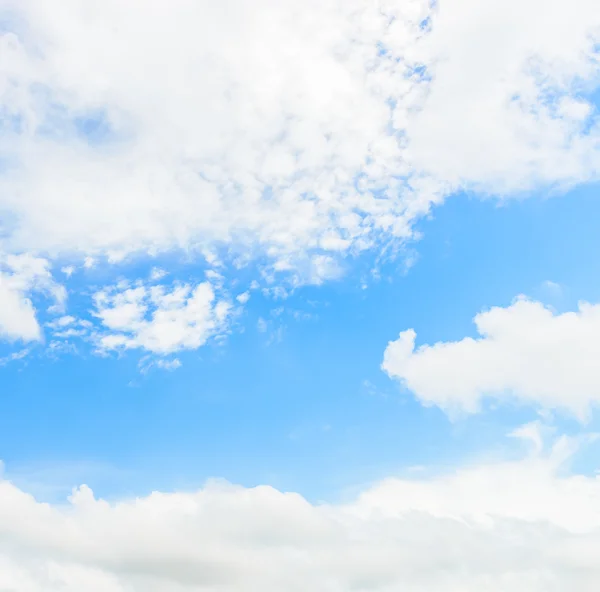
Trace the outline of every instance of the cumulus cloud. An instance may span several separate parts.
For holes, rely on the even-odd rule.
[[[150,280],[155,281],[157,281],[165,277],[168,273],[163,269],[156,267],[155,267],[151,270],[150,275]]]
[[[416,333],[411,329],[402,332],[397,340],[390,342],[385,351],[382,368],[391,377],[399,380],[424,403],[452,411],[477,412],[483,398],[518,400],[544,408],[560,408],[571,411],[583,419],[591,407],[600,401],[600,304],[580,303],[577,311],[558,314],[541,303],[522,297],[506,308],[496,307],[478,314],[474,319],[479,337],[415,347]]]
[[[8,255],[4,256],[0,255],[0,339],[8,340],[37,341],[41,340],[42,334],[30,296],[32,292],[39,292],[52,299],[55,303],[57,310],[61,309],[66,299],[66,290],[52,279],[49,262],[45,259],[25,254],[21,255]]]
[[[135,251],[153,255],[178,248],[213,265],[229,260],[238,268],[256,260],[272,296],[286,295],[279,279],[283,273],[294,284],[324,282],[339,277],[346,269],[342,260],[370,249],[389,254],[413,235],[413,223],[454,192],[463,189],[506,197],[543,187],[563,188],[597,178],[600,165],[598,111],[593,98],[600,81],[598,62],[600,19],[595,0],[495,0],[482,4],[472,0],[378,0],[261,0],[250,5],[240,0],[220,2],[177,0],[167,8],[158,0],[132,2],[69,0],[51,8],[41,0],[5,0],[0,3],[0,182],[1,250],[74,263],[61,268],[68,278],[80,265],[89,277],[101,260],[116,264]],[[3,275],[1,297],[5,304],[2,334],[8,338],[40,339],[36,313],[26,291],[12,289]],[[124,346],[124,338],[114,335],[105,346]]]
[[[263,0],[250,4],[239,0],[161,3],[157,0],[132,2],[69,0],[57,6],[38,0],[5,0],[2,4],[0,98],[3,105],[0,156],[7,165],[0,174],[0,209],[10,214],[5,237],[8,246],[59,253],[77,251],[88,257],[105,254],[114,262],[133,250],[229,247],[245,256],[266,255],[278,269],[305,269],[316,281],[336,270],[335,258],[369,248],[389,238],[411,237],[411,223],[458,188],[508,195],[547,185],[566,186],[596,178],[599,162],[597,113],[589,98],[598,84],[597,47],[600,19],[595,0],[498,0],[482,3],[472,0],[381,0],[373,3],[362,0]]]
[[[249,489],[215,481],[194,493],[154,493],[147,497],[109,503],[95,497],[86,485],[75,490],[68,505],[43,505],[7,481],[0,481],[0,589],[36,592],[95,590],[106,592],[162,592],[202,590],[246,591],[365,590],[388,592],[401,589],[413,592],[444,592],[525,590],[529,592],[596,591],[600,570],[597,560],[600,549],[600,482],[594,477],[561,475],[561,467],[572,451],[572,442],[559,438],[549,452],[537,453],[516,462],[472,466],[430,479],[389,479],[375,485],[348,503],[313,505],[296,493],[284,493],[266,486]]]
[[[597,177],[598,169],[598,127],[595,106],[583,97],[599,82],[598,58],[599,18],[593,0],[577,0],[566,9],[559,1],[513,0],[481,3],[471,0],[442,1],[431,18],[431,34],[424,37],[419,51],[432,79],[427,86],[427,97],[414,117],[406,121],[410,160],[414,167],[452,185],[485,193],[506,195],[546,185],[563,186]]]
[[[230,302],[224,298],[218,297],[212,284],[207,281],[195,285],[187,284],[175,284],[170,290],[162,285],[147,286],[140,283],[131,286],[128,282],[101,290],[94,295],[95,309],[94,316],[98,318],[104,330],[99,337],[98,344],[101,350],[134,349],[138,348],[157,354],[164,355],[186,349],[196,349],[205,344],[208,339],[224,332],[232,309]]]
[[[100,338],[100,346],[106,350],[124,348],[141,348],[154,353],[166,354],[185,349],[197,349],[211,337],[224,329],[231,309],[230,303],[225,300],[217,300],[213,286],[207,281],[194,286],[183,284],[177,285],[170,292],[163,286],[153,286],[149,288],[142,285],[121,290],[117,288],[100,291],[94,297],[97,309],[95,314],[109,332]]]

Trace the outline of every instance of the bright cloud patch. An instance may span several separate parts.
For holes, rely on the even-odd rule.
[[[32,292],[41,293],[52,299],[56,308],[60,310],[64,304],[66,297],[66,292],[64,288],[52,280],[47,260],[26,255],[9,255],[4,257],[0,256],[0,339],[10,340],[37,341],[43,337],[30,296]]]
[[[507,308],[496,307],[477,315],[474,320],[480,337],[475,339],[468,337],[456,342],[442,342],[415,348],[416,333],[411,329],[401,333],[399,339],[390,343],[386,349],[382,367],[392,377],[398,379],[422,401],[448,410],[459,409],[469,412],[477,411],[483,397],[503,398],[508,397],[548,408],[564,408],[584,417],[590,406],[600,402],[600,305],[581,303],[578,312],[557,314],[540,303],[521,298]]]
[[[596,179],[600,164],[600,131],[595,92],[600,82],[598,63],[600,17],[596,0],[495,0],[483,3],[472,0],[380,0],[277,0],[208,2],[108,1],[67,0],[57,5],[37,0],[5,0],[0,7],[0,250],[59,259],[67,279],[80,261],[88,272],[100,261],[118,262],[133,252],[155,254],[179,248],[210,263],[228,260],[238,269],[255,260],[274,295],[281,290],[280,274],[291,276],[292,284],[320,283],[342,275],[342,260],[364,252],[391,253],[413,235],[414,222],[459,189],[506,196],[542,188],[562,188]],[[201,323],[171,319],[159,327],[134,316],[149,304],[145,295],[140,302],[106,306],[107,328],[129,312],[134,326],[118,328],[104,338],[103,348],[140,347],[161,352],[159,330],[172,351],[203,342]],[[40,330],[29,294],[2,275],[0,332],[7,338],[40,339]]]
[[[228,301],[217,297],[214,286],[207,281],[194,286],[187,284],[176,285],[170,290],[161,285],[147,286],[140,283],[130,286],[126,281],[125,284],[103,290],[94,295],[96,310],[94,314],[100,321],[104,329],[99,338],[99,347],[103,350],[134,349],[138,348],[157,354],[163,355],[186,349],[196,349],[205,344],[208,339],[224,331],[232,308]]]
[[[401,240],[411,235],[411,223],[453,191],[464,188],[505,195],[549,185],[568,185],[596,178],[599,162],[597,113],[589,98],[598,84],[597,47],[600,18],[596,0],[497,0],[491,1],[365,0],[277,0],[209,2],[107,1],[68,0],[57,5],[37,0],[3,1],[0,62],[1,138],[0,210],[9,213],[5,243],[16,248],[107,255],[114,260],[134,250],[227,246],[243,257],[266,254],[278,269],[313,267],[313,258],[359,252],[393,236]]]
[[[283,493],[269,487],[247,489],[223,483],[211,483],[197,493],[154,493],[148,497],[114,503],[97,500],[85,485],[74,492],[67,507],[41,504],[6,481],[0,482],[0,589],[36,592],[95,590],[105,592],[183,592],[195,590],[260,591],[266,592],[320,590],[339,592],[350,590],[436,592],[525,590],[535,592],[574,590],[595,592],[600,575],[597,558],[600,553],[600,484],[596,478],[559,476],[560,465],[569,456],[570,442],[559,438],[550,454],[534,455],[522,461],[470,467],[442,477],[418,480],[390,479],[362,493],[354,502],[337,505],[312,505],[296,493]]]

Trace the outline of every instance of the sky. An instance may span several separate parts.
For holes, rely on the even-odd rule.
[[[269,592],[274,591],[471,592],[596,590],[600,574],[600,464],[600,276],[597,255],[600,249],[600,10],[592,0],[437,0],[304,0],[123,2],[0,0],[0,592]]]

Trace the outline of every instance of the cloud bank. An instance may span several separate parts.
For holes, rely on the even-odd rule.
[[[493,0],[482,5],[474,0],[378,0],[262,0],[251,4],[238,0],[220,2],[176,0],[167,7],[158,0],[128,2],[69,0],[51,6],[42,0],[1,0],[0,5],[0,247],[2,266],[7,255],[30,255],[57,263],[69,277],[81,261],[88,270],[98,261],[119,262],[133,253],[154,255],[178,250],[212,265],[225,260],[237,269],[253,262],[276,292],[283,274],[295,284],[324,282],[342,275],[347,260],[366,252],[384,258],[415,237],[414,224],[457,190],[506,197],[543,189],[557,191],[597,179],[600,168],[600,131],[595,93],[599,85],[600,16],[594,0]],[[32,287],[18,288],[3,274],[0,295],[7,311],[0,324],[0,338],[41,340]]]
[[[41,0],[4,0],[0,5],[2,22],[0,62],[1,139],[0,210],[5,213],[3,239],[8,248],[60,254],[102,255],[116,260],[134,251],[156,252],[185,247],[205,253],[222,247],[238,257],[266,256],[276,269],[310,267],[314,257],[346,255],[412,236],[412,223],[454,191],[466,189],[486,194],[510,195],[549,186],[565,187],[597,178],[600,153],[597,112],[590,97],[598,84],[599,15],[595,0],[496,0],[482,4],[472,0],[381,0],[372,4],[363,0],[262,0],[251,4],[238,0],[219,2],[178,0],[167,6],[157,0],[131,2],[70,0],[52,6]]]
[[[366,490],[354,502],[313,505],[296,493],[284,493],[265,486],[250,489],[214,481],[195,493],[154,493],[147,497],[110,503],[95,498],[86,486],[76,489],[67,506],[41,504],[7,481],[0,481],[0,589],[24,592],[78,592],[83,589],[110,592],[219,590],[232,591],[324,590],[334,592],[354,590],[429,592],[463,592],[467,590],[548,592],[575,589],[583,592],[596,590],[600,572],[597,557],[600,552],[600,483],[593,477],[562,475],[562,466],[573,451],[573,442],[560,437],[549,452],[539,452],[515,462],[470,466],[444,476],[413,480],[389,479]]]

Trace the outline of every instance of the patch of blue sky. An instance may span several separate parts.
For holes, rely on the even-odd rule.
[[[139,362],[145,354],[136,350],[100,358],[85,348],[53,359],[41,353],[4,367],[0,405],[0,448],[9,473],[34,462],[68,466],[89,461],[112,467],[132,477],[111,480],[91,473],[86,480],[102,496],[199,486],[207,477],[218,476],[246,485],[264,483],[301,492],[311,499],[333,499],[347,488],[420,465],[430,465],[440,469],[473,459],[472,454],[514,454],[520,444],[503,436],[513,428],[539,416],[530,406],[485,404],[483,413],[452,421],[439,409],[425,407],[387,378],[379,368],[387,342],[409,327],[417,331],[417,345],[477,336],[472,320],[476,313],[493,305],[506,306],[519,294],[526,294],[562,311],[573,310],[579,300],[600,301],[600,271],[596,254],[600,248],[598,186],[587,186],[564,197],[510,202],[499,208],[497,200],[475,200],[466,195],[454,197],[417,226],[424,238],[415,245],[419,261],[406,273],[401,260],[385,262],[364,289],[363,280],[372,260],[360,257],[339,281],[299,288],[283,301],[253,292],[236,327],[224,343],[176,354],[183,364],[177,371],[140,373]],[[164,258],[130,260],[117,268],[99,265],[73,274],[69,314],[89,314],[91,285],[99,287],[115,282],[117,276],[146,278],[154,266],[167,268],[179,281],[202,281],[204,268],[177,255]],[[577,432],[574,420],[559,413],[553,422],[563,430]],[[235,271],[241,288],[250,282],[256,268]],[[584,455],[577,461],[579,470],[591,470],[593,457]],[[596,418],[585,429],[598,429]],[[79,294],[82,286],[88,286],[88,296]]]
[[[115,135],[105,110],[95,110],[73,118],[73,125],[79,138],[83,139],[91,144],[95,144],[105,142]]]
[[[118,140],[124,137],[123,131],[115,129],[107,110],[101,107],[86,109],[79,112],[74,112],[65,107],[53,94],[50,89],[42,85],[34,85],[32,92],[35,101],[41,105],[44,117],[39,123],[34,131],[39,136],[54,140],[66,141],[76,139],[92,146],[97,146]]]
[[[65,140],[74,138],[93,146],[97,146],[118,138],[118,136],[112,128],[106,112],[102,110],[95,110],[81,114],[72,114],[60,105],[53,105],[48,107],[47,116],[38,129],[40,135],[57,139],[57,135]]]
[[[19,114],[10,112],[5,108],[0,108],[0,134],[20,134],[23,130],[23,117]]]

